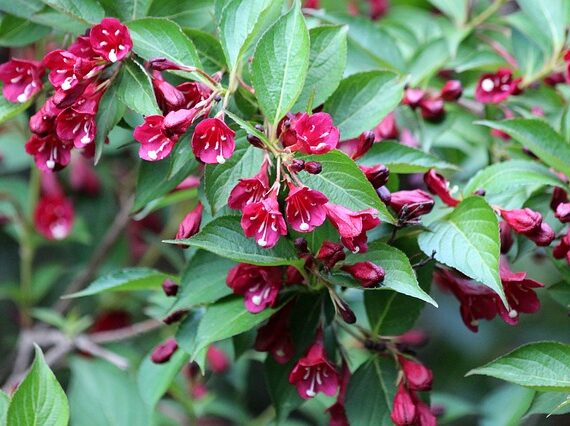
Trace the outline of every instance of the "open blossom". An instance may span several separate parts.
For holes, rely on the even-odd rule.
[[[127,27],[121,23],[117,18],[104,18],[101,23],[91,28],[89,35],[90,44],[93,51],[101,55],[104,59],[114,63],[121,60],[126,57],[132,48],[133,44]]]
[[[182,239],[189,238],[199,232],[200,227],[202,219],[203,208],[202,203],[198,202],[195,208],[186,215],[180,224],[176,235],[176,239]]]
[[[283,364],[289,361],[295,352],[293,341],[288,326],[290,316],[293,305],[288,304],[271,317],[267,323],[258,329],[254,347],[256,351],[265,352],[269,352],[276,362]]]
[[[95,115],[92,113],[81,113],[77,112],[71,107],[67,108],[58,115],[56,119],[56,130],[58,137],[62,140],[72,142],[76,148],[82,148],[94,141],[96,133]]]
[[[260,201],[269,189],[269,182],[267,172],[268,163],[264,162],[261,167],[260,171],[253,177],[240,179],[229,195],[228,202],[228,206],[233,209],[241,210],[248,205]]]
[[[176,87],[184,97],[184,108],[193,108],[202,103],[208,99],[212,93],[212,89],[202,83],[198,82],[185,82],[176,86]]]
[[[347,248],[353,252],[364,252],[368,250],[366,232],[380,224],[380,220],[377,216],[378,212],[374,209],[367,209],[357,212],[352,211],[342,206],[333,204],[329,202],[325,206],[328,218],[339,233],[341,237],[341,241]]]
[[[42,137],[34,135],[28,140],[25,146],[26,152],[34,157],[35,164],[41,171],[52,171],[61,169],[67,165],[71,159],[71,149],[73,148],[73,144],[59,140],[54,134],[49,134],[46,136]]]
[[[0,66],[0,79],[3,83],[3,95],[8,101],[13,102],[24,103],[30,99],[42,89],[42,77],[44,73],[44,69],[41,62],[13,58]]]
[[[199,123],[196,127],[192,139],[192,149],[196,157],[207,164],[225,163],[226,159],[231,157],[235,148],[235,139],[234,141],[235,132],[228,127],[223,121],[218,118],[208,118]]]
[[[339,386],[339,380],[338,373],[335,366],[327,359],[324,346],[322,331],[323,330],[319,329],[315,340],[305,355],[297,363],[292,370],[289,376],[289,382],[296,386],[299,396],[304,399],[310,399],[320,392],[330,396],[336,393]]]
[[[518,90],[518,85],[521,79],[513,79],[512,70],[505,68],[499,68],[496,73],[491,73],[483,74],[480,78],[475,91],[475,98],[478,102],[487,103],[500,103],[507,99],[511,94],[515,94]]]
[[[242,211],[241,225],[246,236],[255,238],[258,245],[264,248],[271,248],[276,245],[280,237],[287,234],[287,227],[282,214],[279,210],[279,206],[275,194],[273,193],[257,202],[246,205]]]
[[[56,50],[47,54],[44,58],[44,63],[51,71],[48,75],[48,79],[55,88],[65,91],[69,91],[77,86],[84,80],[88,80],[94,77],[100,71],[105,67],[102,65],[98,65],[93,61],[79,57],[68,51],[62,50]]]
[[[384,280],[385,272],[381,267],[369,261],[364,261],[349,265],[342,266],[342,270],[349,273],[365,288],[372,288],[377,286]]]
[[[289,194],[286,199],[286,213],[287,221],[294,230],[301,232],[311,232],[317,227],[323,224],[326,219],[326,210],[323,206],[328,202],[328,198],[323,194],[306,186],[295,187],[291,183]]]
[[[240,263],[229,270],[226,280],[226,283],[233,291],[236,294],[244,296],[244,303],[246,308],[249,312],[256,313],[260,312],[269,307],[271,307],[275,304],[279,291],[283,284],[282,268],[276,267],[266,267]]]
[[[428,189],[431,193],[435,194],[440,197],[443,202],[449,206],[454,207],[461,201],[453,197],[450,192],[449,186],[449,182],[443,176],[438,173],[433,169],[430,169],[424,176],[424,181]]]
[[[329,114],[321,112],[311,115],[304,113],[297,114],[295,118],[290,121],[290,131],[295,139],[295,144],[284,143],[293,151],[299,151],[306,154],[323,154],[337,147],[339,140],[339,130],[334,126],[332,118]]]
[[[50,240],[61,240],[67,237],[71,232],[74,221],[74,209],[72,203],[63,195],[52,195],[41,197],[36,206],[34,214],[34,223],[37,231],[46,238]]]
[[[161,160],[169,155],[178,139],[178,135],[168,133],[164,125],[164,117],[159,115],[151,115],[145,117],[144,123],[136,127],[133,134],[134,139],[138,141],[141,145],[139,149],[139,156],[143,159],[149,161],[154,161]]]

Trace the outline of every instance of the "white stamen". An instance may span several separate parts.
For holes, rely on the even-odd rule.
[[[508,314],[510,319],[511,318],[513,319],[516,318],[518,316],[518,312],[516,310],[512,309],[513,310],[510,310]]]
[[[23,77],[23,75],[18,75],[20,76],[15,77],[10,80],[10,83],[16,83],[20,81]]]
[[[102,34],[107,35],[109,35],[109,32],[105,29],[103,29],[102,32]]]
[[[481,82],[481,88],[486,92],[490,92],[493,90],[494,86],[493,80],[489,78],[485,79]]]
[[[46,162],[46,166],[50,169],[53,169],[55,167],[55,163],[52,159],[48,159]]]
[[[99,45],[100,47],[104,47],[104,46],[108,45],[108,42],[104,41],[100,42]]]
[[[226,161],[226,159],[221,155],[217,155],[216,157],[216,161],[220,164],[224,164]]]
[[[55,223],[50,227],[50,231],[51,231],[53,237],[58,240],[65,238],[67,231],[65,224],[61,223]]]
[[[309,229],[309,225],[307,223],[303,222],[302,222],[299,228],[303,231],[307,231]]]
[[[25,92],[19,95],[18,94],[17,100],[18,102],[23,103],[27,101],[29,99],[26,93]]]
[[[108,55],[109,56],[109,60],[114,63],[115,62],[116,62],[118,58],[117,57],[115,50],[116,49],[111,49]]]

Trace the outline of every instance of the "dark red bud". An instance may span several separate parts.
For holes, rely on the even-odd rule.
[[[554,230],[546,223],[542,222],[539,229],[531,233],[525,235],[530,239],[538,246],[549,246],[556,237]]]
[[[164,324],[170,325],[179,322],[186,316],[189,311],[184,309],[175,311],[171,314],[162,320]]]
[[[569,202],[567,194],[565,190],[559,187],[555,187],[553,191],[553,192],[550,204],[550,208],[555,212],[559,204]]]
[[[228,370],[230,363],[229,359],[225,352],[213,345],[208,348],[206,356],[209,366],[213,373],[222,373]]]
[[[308,245],[307,240],[303,237],[299,237],[294,240],[294,245],[296,249],[299,254],[303,254],[308,253]]]
[[[156,347],[151,354],[151,358],[152,362],[159,364],[165,363],[169,361],[172,356],[176,351],[178,347],[176,340],[171,337],[164,342]]]
[[[264,126],[260,124],[256,124],[254,127],[255,127],[255,129],[262,133],[266,132],[265,131],[265,130]]]
[[[442,120],[445,116],[444,103],[442,99],[438,98],[429,98],[427,99],[422,99],[419,106],[420,106],[422,116],[425,120],[433,122],[438,122]]]
[[[409,391],[406,388],[402,382],[401,382],[394,398],[391,416],[392,420],[396,426],[407,426],[415,424],[417,413],[416,406]]]
[[[528,208],[523,209],[501,210],[501,215],[503,218],[515,232],[525,234],[534,232],[540,229],[542,221],[542,215]]]
[[[304,160],[294,159],[293,159],[288,167],[289,170],[294,173],[298,173],[304,169],[305,165],[305,164]]]
[[[354,324],[356,321],[356,317],[354,313],[348,304],[342,299],[338,296],[332,299],[335,306],[336,311],[347,324]]]
[[[452,102],[458,100],[461,96],[463,92],[463,88],[461,82],[457,80],[450,80],[445,83],[440,93],[441,98],[445,101]]]
[[[319,260],[324,264],[326,268],[331,269],[335,266],[337,262],[344,260],[346,256],[344,252],[344,246],[340,244],[329,241],[324,241],[316,257]]]
[[[263,143],[259,138],[251,134],[248,134],[246,137],[247,141],[252,145],[255,147],[263,149],[264,148],[264,144]]]
[[[304,167],[305,171],[306,171],[311,174],[317,174],[321,173],[322,169],[322,167],[321,163],[314,161],[309,161],[311,162],[306,162]]]
[[[430,169],[429,171],[424,174],[424,181],[427,187],[430,192],[439,196],[444,203],[454,208],[460,201],[452,196],[451,196],[449,188],[449,182],[442,175],[437,173],[434,169]]]
[[[421,89],[408,88],[405,92],[403,102],[404,105],[407,105],[411,107],[411,108],[415,108],[419,106],[420,102],[424,97],[425,96],[425,92]]]
[[[177,295],[179,289],[179,285],[171,279],[169,278],[168,278],[164,280],[162,284],[162,288],[167,297],[172,297]]]
[[[555,217],[560,220],[560,222],[565,223],[566,223],[570,222],[570,202],[562,202],[564,203],[559,203],[555,211]]]
[[[372,185],[376,189],[380,187],[385,185],[388,181],[390,173],[388,168],[381,164],[376,164],[378,165],[367,167],[369,166],[360,165],[359,167],[365,175],[367,179]]]
[[[350,273],[364,288],[372,288],[378,286],[384,279],[385,274],[383,268],[369,261],[365,261],[361,262],[358,262],[352,265],[344,265],[341,269],[346,272]]]
[[[403,345],[419,347],[426,345],[429,339],[427,333],[421,330],[409,330],[409,331],[397,337],[396,340],[397,343]]]

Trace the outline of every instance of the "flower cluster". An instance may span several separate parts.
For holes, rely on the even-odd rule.
[[[461,82],[457,80],[448,80],[442,88],[437,92],[430,92],[417,88],[409,88],[405,91],[403,103],[413,109],[419,108],[422,117],[426,120],[434,122],[441,121],[445,116],[445,102],[455,102],[462,96],[463,90]]]
[[[478,102],[485,103],[492,103],[497,104],[502,102],[512,95],[517,95],[521,93],[520,85],[522,78],[513,78],[513,71],[507,68],[500,68],[494,73],[488,73],[481,76],[478,82],[475,92],[475,98]]]

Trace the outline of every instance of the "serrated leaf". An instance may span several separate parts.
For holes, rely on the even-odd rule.
[[[121,119],[125,112],[126,108],[124,104],[119,100],[117,98],[119,83],[118,81],[114,81],[106,91],[100,101],[96,117],[96,126],[97,130],[95,140],[96,145],[95,158],[95,163],[97,163],[101,157],[105,141],[111,131]]]
[[[266,266],[287,265],[301,266],[304,262],[298,258],[291,242],[282,237],[274,248],[264,249],[258,246],[253,239],[245,237],[240,222],[240,216],[223,216],[215,219],[205,225],[199,233],[189,239],[165,241],[171,243],[180,243],[203,249],[234,261]]]
[[[93,282],[84,290],[65,296],[71,298],[89,296],[104,292],[127,291],[142,290],[146,289],[159,288],[163,281],[170,276],[154,269],[142,267],[127,268],[104,275]]]
[[[421,250],[429,257],[435,251],[435,259],[440,262],[456,269],[468,276],[491,288],[506,302],[502,285],[499,275],[499,233],[497,216],[491,207],[480,197],[475,196],[464,199],[447,217],[429,225],[429,231],[421,233],[417,239]]]
[[[486,375],[540,391],[551,391],[570,392],[570,345],[558,342],[538,342],[524,345],[507,354],[500,357],[486,365],[469,371],[466,375]]]
[[[374,356],[372,359],[362,365],[353,373],[347,386],[344,406],[350,424],[359,425],[368,425],[389,426],[393,424],[390,418],[394,397],[396,390],[396,382],[397,372],[395,368],[394,363],[391,359],[378,356]]]
[[[388,141],[384,141],[373,145],[366,155],[359,161],[360,164],[369,165],[382,164],[389,168],[390,172],[398,174],[415,173],[421,173],[433,168],[434,169],[446,171],[451,170],[457,170],[456,166],[440,159],[434,155],[425,152],[396,142]]]
[[[121,70],[117,91],[117,97],[129,108],[143,115],[162,114],[156,101],[150,78],[141,65],[135,61],[130,59],[123,62]]]
[[[13,396],[6,417],[8,425],[28,426],[41,425],[66,426],[69,421],[69,407],[65,393],[47,364],[40,349],[36,345],[35,350],[35,358],[31,368]]]
[[[253,176],[259,172],[263,158],[263,151],[255,147],[248,143],[243,133],[240,137],[236,138],[236,145],[234,154],[224,164],[214,165],[206,165],[204,177],[204,191],[212,210],[212,215],[227,205],[228,198],[231,191],[241,178],[247,178]]]
[[[339,129],[342,141],[358,137],[362,132],[373,129],[386,115],[395,109],[402,99],[405,82],[394,73],[383,71],[370,71],[352,75],[341,82],[338,88],[326,102],[324,106],[324,111],[329,113],[333,118],[335,124]]]
[[[97,24],[104,18],[105,14],[104,10],[96,0],[41,0],[46,4],[50,6],[64,14],[77,19],[87,24]]]
[[[566,140],[544,121],[536,119],[517,118],[498,122],[488,121],[481,121],[477,123],[503,131],[511,136],[525,147],[529,149],[537,156],[548,165],[562,172],[570,176],[570,145]]]
[[[347,52],[347,26],[324,26],[311,29],[309,33],[310,37],[310,51],[309,66],[303,89],[293,109],[295,111],[301,111],[305,110],[311,98],[313,107],[323,104],[337,88],[342,78],[346,64]]]
[[[262,111],[272,125],[276,126],[279,121],[293,106],[301,93],[307,72],[309,61],[309,34],[302,14],[296,2],[296,6],[280,18],[266,31],[257,44],[251,68],[253,86]]]
[[[391,223],[395,222],[393,217],[382,202],[372,186],[358,167],[346,154],[336,150],[320,155],[306,155],[298,157],[306,161],[319,161],[322,166],[322,172],[318,174],[301,173],[299,177],[306,185],[321,192],[326,195],[331,203],[338,204],[355,211],[370,208],[376,209],[379,213],[381,220]]]

